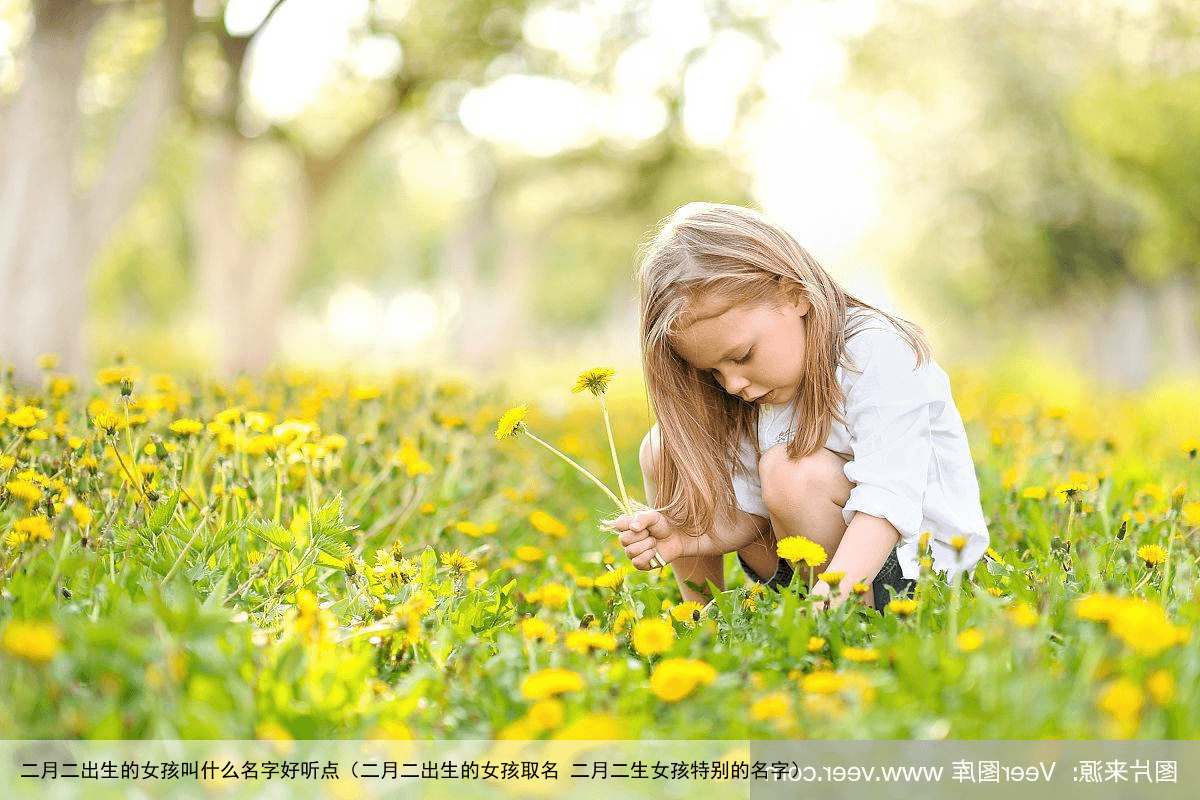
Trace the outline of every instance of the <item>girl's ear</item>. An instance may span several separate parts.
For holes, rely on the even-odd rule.
[[[799,316],[803,317],[807,315],[811,309],[811,303],[806,292],[800,283],[789,281],[785,281],[783,289],[789,302],[795,306],[799,312]]]

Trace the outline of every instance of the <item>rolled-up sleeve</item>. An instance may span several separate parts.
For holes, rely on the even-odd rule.
[[[921,533],[924,500],[933,452],[931,421],[936,405],[944,401],[944,373],[930,361],[918,369],[913,351],[898,333],[870,328],[857,334],[847,345],[860,373],[854,376],[845,397],[845,414],[852,458],[844,467],[845,475],[854,486],[842,513],[848,526],[857,511],[887,520],[896,528],[905,544],[916,541]]]

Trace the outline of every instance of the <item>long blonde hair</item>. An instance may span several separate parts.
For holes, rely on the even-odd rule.
[[[728,305],[779,307],[798,290],[810,304],[805,327],[804,379],[797,390],[797,431],[786,448],[790,459],[810,455],[824,445],[834,419],[843,422],[844,395],[835,374],[839,363],[856,370],[845,353],[845,342],[869,320],[859,315],[848,323],[847,312],[851,308],[867,309],[895,325],[913,349],[919,366],[928,358],[928,347],[920,329],[847,294],[791,235],[752,209],[729,205],[690,202],[662,221],[642,255],[639,268],[641,339],[647,386],[657,414],[660,436],[656,481],[657,506],[674,523],[696,535],[712,527],[719,509],[733,508],[732,470],[739,468],[738,449],[747,436],[757,449],[758,407],[725,392],[710,373],[693,368],[673,350],[672,339],[696,319],[695,309],[702,300],[717,298]]]

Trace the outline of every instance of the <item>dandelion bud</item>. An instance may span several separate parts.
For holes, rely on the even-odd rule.
[[[120,393],[123,398],[130,398],[133,392],[133,387],[131,379],[127,377],[122,377],[120,381]]]
[[[168,453],[163,442],[159,436],[155,435],[151,438],[154,444],[155,456],[160,460],[166,460],[168,457]]]
[[[152,502],[156,502],[160,499],[161,495],[157,490],[151,489],[147,489],[145,492],[147,499]]]
[[[1128,520],[1122,520],[1121,524],[1117,533],[1116,536],[1117,541],[1121,541],[1125,538],[1127,531],[1128,524]]]

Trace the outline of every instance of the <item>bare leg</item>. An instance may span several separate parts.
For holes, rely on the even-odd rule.
[[[734,540],[752,539],[751,543],[737,552],[757,573],[766,577],[774,574],[777,563],[774,541],[767,519],[734,509],[732,515],[718,520],[717,524],[724,531],[734,532]],[[707,603],[711,598],[707,591],[707,582],[711,582],[720,590],[724,590],[724,560],[722,556],[703,556],[679,557],[671,563],[683,600]],[[642,441],[639,454],[648,506],[655,507],[657,494],[655,481],[658,452],[658,430],[656,425]]]
[[[823,448],[812,455],[798,460],[790,460],[783,445],[764,452],[759,465],[764,501],[770,513],[771,525],[777,537],[802,536],[821,545],[827,554],[826,561],[811,571],[814,576],[825,570],[837,549],[847,529],[842,510],[853,488],[843,471],[845,461],[841,456]],[[809,569],[802,567],[797,570],[797,577],[807,585],[809,581]]]

